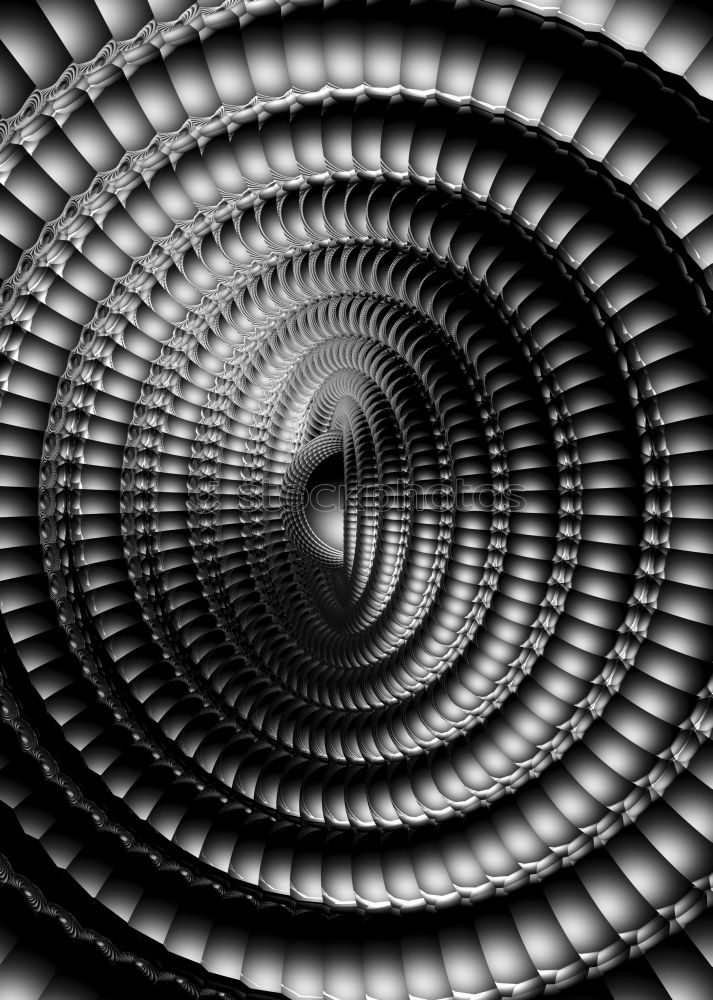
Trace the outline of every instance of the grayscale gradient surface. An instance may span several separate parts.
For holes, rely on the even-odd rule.
[[[560,995],[566,1000],[709,1000],[713,995],[713,392],[713,10],[702,0],[198,0],[13,0],[0,8],[0,1000],[495,1000]]]

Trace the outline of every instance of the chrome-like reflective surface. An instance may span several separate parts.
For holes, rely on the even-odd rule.
[[[713,994],[713,708],[713,397],[711,393],[713,13],[693,0],[411,0],[224,0],[29,0],[0,7],[0,454],[2,663],[0,682],[0,998],[19,1000],[276,997],[348,1000],[494,1000],[560,994],[569,1000],[708,1000]]]

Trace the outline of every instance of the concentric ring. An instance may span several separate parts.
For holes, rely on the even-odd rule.
[[[711,278],[710,73],[713,21],[694,5],[606,0],[339,4],[77,0],[61,10],[30,2],[14,24],[0,18],[9,105],[0,123],[3,535],[0,809],[5,822],[0,889],[18,908],[0,986],[28,997],[117,996],[149,987],[168,996],[431,1000],[565,995],[692,1000],[710,995],[711,808],[711,407],[709,351]],[[322,462],[337,457],[344,471],[343,546],[327,543],[309,522],[305,495]],[[47,926],[46,949],[27,942]]]

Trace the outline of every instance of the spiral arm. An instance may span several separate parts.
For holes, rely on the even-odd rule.
[[[495,1000],[561,994],[569,1000],[705,1000],[713,995],[713,686],[713,415],[710,308],[713,295],[713,14],[692,0],[337,0],[121,0],[29,0],[0,8],[0,505],[0,714],[0,996],[15,1000],[123,1000],[126,996],[234,1000]]]

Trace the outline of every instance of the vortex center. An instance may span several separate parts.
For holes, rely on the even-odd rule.
[[[343,453],[339,452],[330,456],[320,463],[308,479],[306,486],[305,515],[308,523],[319,539],[327,545],[343,554],[344,548],[345,473]]]

